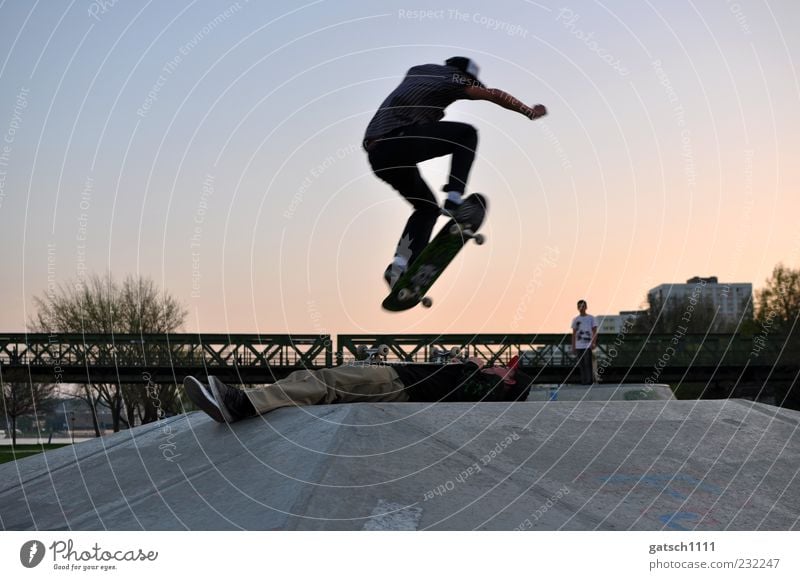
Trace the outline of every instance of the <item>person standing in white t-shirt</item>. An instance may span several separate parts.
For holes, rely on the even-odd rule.
[[[590,386],[593,382],[593,356],[592,352],[597,343],[597,325],[594,316],[587,314],[587,302],[584,300],[578,300],[577,305],[580,314],[573,319],[572,324],[572,350],[577,356],[577,363],[580,373],[581,384]]]

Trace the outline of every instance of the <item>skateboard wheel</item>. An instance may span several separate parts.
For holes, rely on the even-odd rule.
[[[474,236],[474,240],[477,245],[481,245],[485,242],[485,238],[483,234],[477,234]]]
[[[450,350],[450,356],[454,358],[458,357],[461,353],[461,349],[458,347],[452,347]]]
[[[385,344],[380,344],[377,349],[377,353],[381,356],[386,357],[389,353],[389,347]]]
[[[421,301],[422,306],[426,308],[430,308],[431,307],[433,302],[431,298],[426,296]]]
[[[397,296],[400,301],[406,301],[410,299],[412,295],[411,291],[405,288],[404,288],[399,291]]]

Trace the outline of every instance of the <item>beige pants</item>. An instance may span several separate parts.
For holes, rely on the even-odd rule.
[[[271,385],[244,390],[259,415],[280,407],[323,404],[358,402],[405,402],[409,400],[403,384],[394,370],[386,366],[343,366],[313,371],[297,371]]]

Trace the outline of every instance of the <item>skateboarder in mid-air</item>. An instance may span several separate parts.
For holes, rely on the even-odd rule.
[[[502,90],[486,88],[478,79],[478,66],[467,57],[451,57],[444,65],[432,64],[419,65],[410,69],[401,83],[383,102],[369,124],[364,137],[364,146],[374,173],[398,191],[414,207],[401,236],[393,261],[386,269],[384,276],[390,288],[427,245],[436,221],[441,212],[437,199],[421,176],[416,164],[436,157],[452,155],[449,182],[442,188],[447,194],[443,212],[458,221],[469,220],[469,204],[461,205],[477,145],[477,131],[473,126],[464,123],[443,121],[445,107],[459,99],[486,100],[535,120],[548,112],[543,105],[528,106]]]

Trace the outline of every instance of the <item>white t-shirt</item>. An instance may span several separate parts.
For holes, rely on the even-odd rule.
[[[596,325],[594,316],[591,315],[579,316],[574,317],[571,327],[576,332],[575,343],[575,349],[584,349],[591,348],[592,344],[592,330],[598,325]]]

